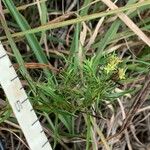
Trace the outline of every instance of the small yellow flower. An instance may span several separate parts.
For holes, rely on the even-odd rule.
[[[118,73],[119,79],[121,80],[125,79],[125,72],[126,70],[122,68],[119,68]]]
[[[112,55],[109,59],[109,61],[107,65],[106,65],[104,69],[106,71],[107,75],[108,73],[117,69],[117,65],[121,62],[122,62],[122,60],[114,55]]]

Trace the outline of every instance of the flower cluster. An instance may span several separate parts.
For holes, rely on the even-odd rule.
[[[118,65],[119,64],[123,61],[118,57],[115,55],[113,55],[109,57],[107,64],[104,68],[104,69],[107,74],[112,73],[114,71],[118,70],[118,75],[120,80],[125,79],[125,69],[123,68],[119,68]]]

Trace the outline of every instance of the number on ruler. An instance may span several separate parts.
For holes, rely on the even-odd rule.
[[[18,100],[17,102],[16,100],[15,106],[17,111],[20,112],[23,107],[22,106],[21,102]]]

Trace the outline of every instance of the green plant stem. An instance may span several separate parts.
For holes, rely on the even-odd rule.
[[[73,24],[75,24],[83,21],[87,21],[99,18],[105,16],[111,15],[122,12],[129,10],[136,9],[143,6],[148,5],[150,4],[150,0],[147,0],[143,2],[138,2],[138,3],[126,6],[113,10],[111,10],[107,12],[102,12],[89,15],[83,16],[84,17],[79,17],[75,19],[71,19],[66,21],[50,24],[49,23],[45,25],[32,29],[27,30],[22,32],[17,32],[19,33],[12,34],[12,37],[22,36],[27,34],[31,34],[39,32],[46,30],[58,28]],[[1,37],[0,40],[7,38],[5,37]]]

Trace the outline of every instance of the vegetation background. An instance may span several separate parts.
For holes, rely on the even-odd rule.
[[[117,0],[113,1],[109,0],[42,0],[0,0],[0,18],[1,22],[0,31],[0,40],[5,47],[35,110],[53,149],[76,150],[96,150],[100,149],[113,150],[150,150],[150,108],[149,104],[150,77],[149,73],[150,65],[150,0]],[[29,149],[15,117],[1,87],[0,92],[0,149],[21,150]]]

